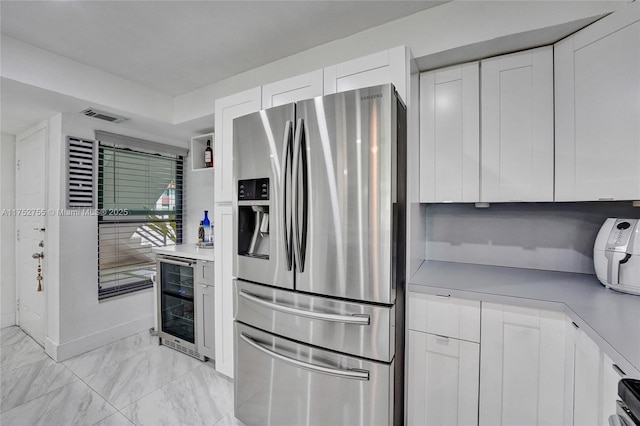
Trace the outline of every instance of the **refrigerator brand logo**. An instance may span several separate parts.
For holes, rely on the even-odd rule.
[[[361,96],[361,101],[374,99],[376,98],[380,98],[384,96],[381,94],[375,94],[373,95]]]

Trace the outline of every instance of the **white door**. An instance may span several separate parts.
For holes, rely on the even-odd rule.
[[[420,77],[420,121],[420,202],[478,202],[480,193],[480,99],[479,62],[474,62],[423,73]]]
[[[46,194],[45,190],[46,166],[46,148],[48,135],[46,127],[40,127],[34,132],[16,141],[16,230],[17,234],[16,249],[16,291],[18,302],[18,325],[43,346],[46,326],[45,306],[46,276],[46,257],[40,259],[42,267],[42,291],[38,291],[37,270],[39,260],[33,258],[34,253],[46,253],[45,225],[46,221]],[[42,241],[44,247],[39,246]]]
[[[562,425],[564,420],[565,336],[565,313],[482,302],[482,309],[480,360],[480,385],[479,424],[488,426],[507,425]]]
[[[230,204],[216,204],[214,213],[217,235],[223,243],[215,245],[214,300],[215,308],[214,312],[215,330],[215,366],[217,371],[231,378],[234,376],[234,348],[233,325],[233,252],[232,248],[233,244],[233,221],[232,208]]]
[[[408,403],[407,424],[424,426],[467,425],[478,425],[479,359],[479,344],[446,337],[409,330]]]
[[[553,47],[543,47],[535,49],[497,57],[481,61],[481,192],[480,201],[485,202],[540,201],[553,201],[554,167]]]

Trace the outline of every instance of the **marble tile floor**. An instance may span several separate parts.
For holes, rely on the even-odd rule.
[[[204,363],[174,350],[158,344],[158,339],[147,332],[137,334],[59,363],[54,362],[45,354],[43,349],[17,327],[0,329],[0,425],[5,426],[62,426],[77,425],[81,426],[182,425],[243,426],[233,415],[233,385],[231,380],[216,372],[211,362]]]

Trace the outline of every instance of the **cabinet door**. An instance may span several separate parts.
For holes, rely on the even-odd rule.
[[[479,424],[484,425],[561,425],[564,419],[565,317],[563,313],[487,303],[482,303]]]
[[[230,204],[216,204],[214,212],[216,227],[216,234],[222,241],[215,245],[215,257],[216,261],[215,274],[215,289],[214,293],[215,307],[214,315],[215,319],[215,350],[216,370],[229,377],[233,378],[234,347],[233,336],[233,290],[232,286],[233,240],[232,231],[233,227],[232,218],[232,208]]]
[[[323,70],[319,70],[312,72],[297,76],[262,86],[262,108],[268,108],[277,106],[323,95]]]
[[[420,202],[478,202],[480,194],[480,172],[479,168],[480,142],[480,100],[479,63],[475,62],[420,74]]]
[[[599,425],[603,415],[601,399],[603,354],[597,344],[591,339],[581,330],[575,330],[574,369],[574,382],[573,425],[579,426],[586,425]]]
[[[415,331],[409,331],[409,353],[407,407],[407,424],[424,426],[429,425],[478,425],[479,344]]]
[[[261,88],[257,87],[240,93],[216,100],[215,105],[215,145],[214,154],[215,158],[214,162],[215,166],[214,197],[215,202],[231,202],[234,194],[233,171],[233,119],[254,112],[259,111],[261,106]]]
[[[481,114],[482,118],[481,133],[481,202],[533,201],[553,201],[554,176],[553,73],[553,48],[549,46],[481,61]]]
[[[406,104],[407,100],[407,91],[410,70],[408,49],[403,45],[395,48],[369,55],[346,62],[324,68],[324,94],[331,94],[361,88],[389,83],[393,83],[401,98]]]
[[[600,421],[600,424],[604,426],[609,426],[609,421],[608,420],[610,416],[616,413],[617,404],[616,403],[619,398],[618,393],[618,381],[626,377],[625,373],[614,363],[608,355],[603,354],[603,380],[601,400],[602,410]]]
[[[214,286],[198,283],[196,286],[196,298],[198,305],[197,311],[198,315],[196,325],[198,349],[199,353],[211,359],[215,359],[215,321],[214,314],[215,310],[214,297]]]
[[[556,165],[556,201],[635,200],[640,198],[640,99],[640,5],[635,2],[589,26],[555,45]]]

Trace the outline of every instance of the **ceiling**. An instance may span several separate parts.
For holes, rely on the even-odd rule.
[[[438,1],[165,1],[15,1],[1,0],[0,5],[0,27],[2,34],[92,67],[102,70],[174,97],[311,48],[420,11],[442,3]],[[67,108],[75,107],[79,100],[2,79],[2,132],[18,133],[29,120],[33,124]]]

